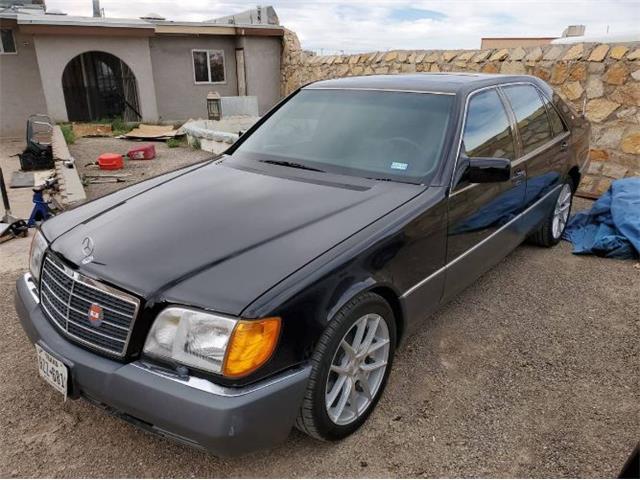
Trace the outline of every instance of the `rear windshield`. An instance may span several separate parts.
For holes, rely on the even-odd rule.
[[[328,172],[372,178],[406,181],[417,183],[434,173],[440,161],[453,102],[454,95],[358,90],[303,89],[278,110],[237,148],[236,152],[258,160],[293,162]]]

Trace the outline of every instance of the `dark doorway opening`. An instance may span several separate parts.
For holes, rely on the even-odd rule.
[[[116,56],[105,52],[91,51],[77,56],[68,63],[63,73],[62,81],[65,100],[69,121],[86,122],[107,119],[121,118],[125,121],[134,122],[141,120],[136,79],[130,68]]]

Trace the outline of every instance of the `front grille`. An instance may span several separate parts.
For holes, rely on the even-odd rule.
[[[139,306],[139,301],[133,297],[80,274],[67,267],[49,254],[44,260],[41,276],[40,287],[41,304],[48,320],[66,336],[79,343],[109,354],[121,357],[125,354],[131,331]],[[101,317],[98,323],[90,323],[90,309],[97,309],[101,309]]]

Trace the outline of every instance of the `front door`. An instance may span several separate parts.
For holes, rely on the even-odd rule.
[[[505,241],[510,244],[517,240],[509,237],[509,232],[504,232],[507,237],[497,237],[497,233],[503,231],[502,227],[523,211],[527,175],[525,163],[516,161],[516,146],[513,123],[505,107],[505,102],[496,87],[472,94],[469,100],[461,150],[468,158],[481,157],[491,157],[506,158],[512,161],[512,177],[510,181],[478,184],[469,182],[465,175],[466,165],[460,156],[452,182],[452,187],[448,202],[447,267],[444,300],[449,299],[463,289],[503,257],[507,245],[497,245]]]

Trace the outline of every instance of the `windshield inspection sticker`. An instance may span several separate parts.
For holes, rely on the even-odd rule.
[[[393,162],[392,163],[390,168],[392,169],[401,170],[406,170],[408,166],[408,164],[407,163]]]

